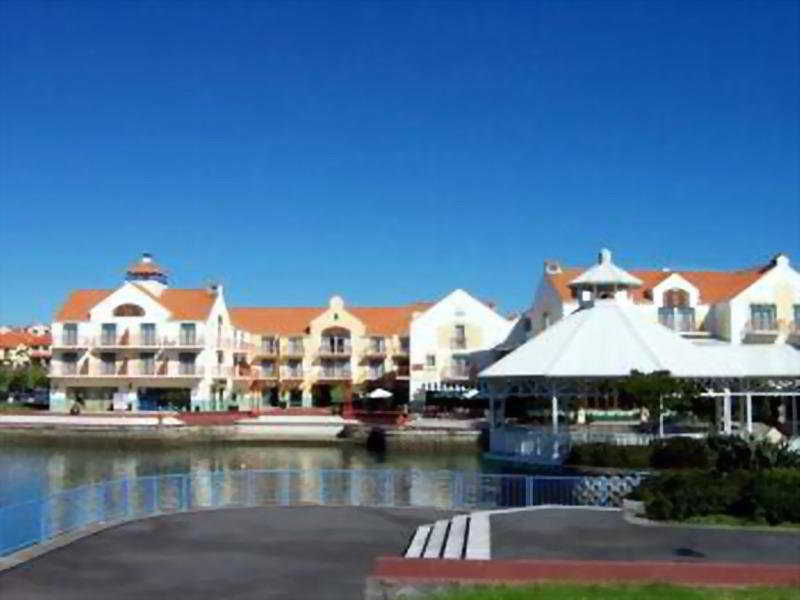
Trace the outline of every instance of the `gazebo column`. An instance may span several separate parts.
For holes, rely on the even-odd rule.
[[[725,387],[723,399],[723,431],[726,435],[730,435],[732,432],[732,424],[731,397],[729,389]]]
[[[746,430],[750,435],[753,431],[753,424],[752,401],[752,394],[748,392],[745,397],[746,426]]]

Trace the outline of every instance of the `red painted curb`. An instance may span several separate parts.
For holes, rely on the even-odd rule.
[[[779,565],[757,564],[639,561],[628,562],[622,561],[532,560],[490,560],[486,561],[466,560],[407,559],[394,557],[378,557],[375,562],[371,578],[393,580],[437,581],[448,580],[464,582],[500,582],[531,583],[543,581],[564,581],[588,583],[621,582],[662,582],[678,584],[714,586],[800,586],[800,565]]]

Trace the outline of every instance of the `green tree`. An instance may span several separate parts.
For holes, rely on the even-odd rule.
[[[672,377],[668,371],[655,371],[647,374],[633,369],[630,376],[619,384],[620,395],[635,406],[647,409],[651,419],[660,423],[663,412],[672,411],[683,414],[690,413],[699,408],[699,399],[693,386],[680,381]]]

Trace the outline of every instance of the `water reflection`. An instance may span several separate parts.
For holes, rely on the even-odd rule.
[[[183,448],[127,450],[99,448],[46,447],[16,445],[3,447],[0,453],[0,506],[31,499],[89,483],[160,474],[185,473],[232,472],[247,469],[292,469],[309,470],[332,469],[365,469],[369,468],[474,471],[488,471],[492,468],[482,463],[479,452],[462,449],[450,452],[413,453],[391,452],[382,456],[371,453],[360,447],[342,446],[333,447],[226,445],[196,445]]]

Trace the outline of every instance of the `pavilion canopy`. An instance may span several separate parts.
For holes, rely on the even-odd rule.
[[[667,370],[675,377],[700,378],[782,377],[800,377],[800,352],[785,344],[734,346],[729,344],[697,345],[662,325],[649,320],[634,307],[612,299],[595,301],[594,305],[581,309],[559,321],[480,373],[480,378],[533,377],[568,378],[625,377],[634,369],[643,372]]]

